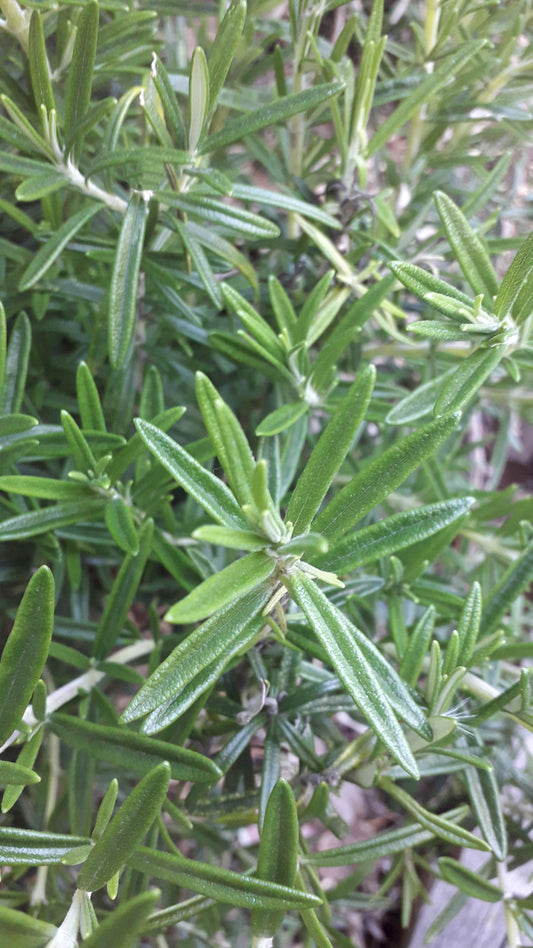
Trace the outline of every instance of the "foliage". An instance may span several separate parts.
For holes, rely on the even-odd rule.
[[[528,826],[533,784],[515,762],[533,722],[528,672],[533,503],[520,486],[505,486],[506,464],[531,416],[532,244],[520,177],[532,124],[528,2],[398,4],[289,1],[285,8],[268,0],[0,2],[1,88],[0,571],[5,643],[0,663],[2,784],[0,933],[13,948],[128,945],[283,945],[366,945],[364,921],[395,913],[406,929],[431,875],[453,884],[460,896],[431,929],[440,930],[466,897],[500,903],[511,948],[533,933],[532,901],[509,890],[507,871],[533,858]],[[350,784],[388,810],[394,826],[350,843],[335,797]],[[487,853],[477,874],[457,859],[459,846]],[[334,887],[321,885],[330,866],[348,867],[349,875]],[[334,849],[316,845],[326,828],[340,840]]]

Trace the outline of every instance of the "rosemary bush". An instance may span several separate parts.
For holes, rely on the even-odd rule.
[[[0,0],[1,56],[0,566],[3,651],[0,663],[1,942],[14,948],[233,945],[371,946],[379,920],[410,930],[421,894],[440,876],[458,891],[431,931],[436,935],[468,898],[500,903],[510,948],[533,937],[533,901],[510,882],[509,871],[533,858],[529,833],[533,792],[526,738],[533,725],[529,677],[531,605],[526,593],[533,574],[532,498],[508,481],[506,466],[531,418],[533,249],[524,183],[531,126],[531,3],[427,0],[425,4],[292,0],[138,0]],[[354,842],[335,804],[348,783],[387,819]],[[459,858],[466,848],[485,854],[475,874]],[[326,829],[339,843],[323,849]]]

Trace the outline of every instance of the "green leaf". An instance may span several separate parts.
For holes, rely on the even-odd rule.
[[[280,778],[274,786],[269,796],[260,840],[257,871],[257,878],[290,887],[294,887],[298,863],[299,827],[295,800],[291,787],[285,780]],[[283,921],[285,914],[284,910],[276,912],[255,909],[252,914],[252,931],[255,938],[275,935]]]
[[[168,657],[149,678],[141,690],[132,700],[122,715],[122,721],[128,722],[144,716],[162,704],[175,698],[186,686],[218,660],[231,655],[234,642],[266,604],[272,591],[268,587],[254,590],[235,602],[226,606],[193,631]]]
[[[484,636],[488,636],[499,628],[501,620],[510,610],[512,605],[520,594],[527,588],[533,577],[533,542],[531,542],[517,560],[511,564],[485,603],[481,623]]]
[[[210,93],[209,100],[209,109],[213,110],[216,105],[219,94],[224,84],[228,72],[231,66],[245,23],[247,6],[245,0],[232,0],[219,26],[208,56],[209,82]]]
[[[202,372],[196,372],[196,395],[205,425],[217,456],[226,474],[229,485],[238,503],[244,505],[252,502],[251,483],[255,467],[255,462],[245,435],[235,415],[223,400],[208,378]]]
[[[247,330],[262,348],[283,364],[286,357],[286,350],[275,333],[268,324],[241,295],[225,282],[222,286],[222,292],[225,303],[232,307]]]
[[[210,99],[209,72],[204,50],[199,45],[194,51],[191,60],[189,79],[188,120],[187,134],[188,138],[188,148],[191,153],[196,153],[203,133],[208,112]]]
[[[203,468],[179,445],[153,425],[138,418],[135,423],[138,431],[143,440],[152,453],[183,488],[218,522],[227,527],[247,530],[248,526],[235,499],[224,483]]]
[[[330,547],[327,554],[315,561],[319,567],[342,574],[353,570],[362,565],[393,554],[436,533],[463,516],[475,502],[475,498],[468,497],[442,502],[395,514],[358,531],[353,535],[345,536],[336,544]]]
[[[422,827],[420,823],[416,822],[409,825],[382,833],[365,840],[345,846],[329,849],[303,856],[301,861],[305,864],[327,867],[342,866],[368,862],[406,851],[406,850],[430,841],[435,835],[432,831]],[[468,807],[463,806],[442,815],[449,821],[464,819],[468,814]]]
[[[416,111],[438,91],[447,85],[457,72],[477,53],[484,47],[485,40],[465,43],[459,51],[445,60],[433,73],[429,75],[416,85],[414,91],[410,93],[381,125],[370,141],[366,150],[367,157],[371,157],[381,148],[389,142],[396,132],[413,116]]]
[[[96,468],[96,461],[93,453],[84,435],[74,420],[66,410],[61,410],[61,420],[65,436],[74,460],[76,468],[83,473],[94,472]]]
[[[89,484],[43,477],[19,475],[5,475],[0,477],[0,490],[24,496],[29,496],[54,500],[86,500],[94,496]]]
[[[91,0],[82,7],[77,24],[77,30],[71,62],[69,67],[66,91],[64,125],[70,140],[76,129],[86,116],[90,104],[93,75],[98,35],[98,4]]]
[[[107,473],[112,483],[120,479],[129,466],[135,462],[145,451],[145,445],[139,433],[135,433],[119,450],[115,451],[112,459],[107,469]],[[166,431],[174,425],[182,416],[186,410],[182,405],[162,412],[151,419],[151,423],[156,426],[162,431]]]
[[[276,568],[275,560],[262,552],[256,552],[240,558],[206,579],[183,599],[170,607],[165,616],[165,621],[174,623],[187,624],[201,620],[240,598],[267,580]]]
[[[25,389],[32,335],[30,321],[25,313],[20,313],[16,319],[10,337],[5,357],[2,389],[0,393],[0,415],[16,413],[20,410]],[[5,352],[5,345],[3,341],[2,346]]]
[[[338,230],[341,226],[338,220],[327,213],[315,204],[308,203],[296,197],[277,191],[273,191],[245,184],[236,183],[232,185],[231,194],[236,198],[243,201],[248,201],[269,207],[297,213],[306,218],[314,219],[328,227]]]
[[[69,242],[87,222],[99,211],[101,207],[92,205],[80,211],[64,223],[39,250],[22,276],[18,286],[20,291],[28,289],[37,283],[55,261]]]
[[[280,282],[274,275],[270,275],[268,279],[268,284],[270,300],[274,311],[280,332],[285,334],[287,339],[293,344],[295,340],[293,334],[298,322],[294,309],[287,293]]]
[[[372,461],[343,488],[318,516],[314,524],[314,528],[325,535],[331,543],[341,537],[403,482],[423,461],[427,459],[455,428],[460,418],[459,413],[438,419],[406,436]]]
[[[271,437],[285,430],[292,425],[300,418],[309,412],[309,405],[304,401],[301,400],[296,402],[288,402],[273,411],[262,420],[256,429],[256,435],[262,437]]]
[[[481,832],[498,860],[505,860],[507,855],[507,839],[504,819],[501,807],[499,789],[493,769],[485,770],[467,766],[464,771],[470,798]]]
[[[66,184],[67,180],[63,171],[50,166],[45,172],[27,177],[17,188],[15,192],[15,196],[18,201],[29,202],[33,202],[54,193]]]
[[[38,111],[43,104],[49,114],[55,107],[55,103],[51,83],[41,16],[40,12],[34,10],[31,15],[28,38],[28,55],[31,83],[35,101]]]
[[[21,764],[8,761],[0,761],[0,787],[15,786],[24,786],[39,783],[41,779],[38,774],[28,767]]]
[[[126,359],[134,331],[136,318],[138,284],[147,216],[145,202],[141,195],[133,194],[129,202],[122,224],[118,241],[111,280],[109,308],[108,338],[109,356],[113,369],[119,369]]]
[[[457,659],[457,664],[468,668],[472,657],[479,633],[482,610],[482,603],[481,588],[478,582],[475,580],[462,610],[457,629],[459,637],[459,649]]]
[[[106,431],[106,424],[97,388],[90,370],[85,362],[80,362],[76,374],[76,387],[78,402],[80,409],[82,428],[94,431]]]
[[[315,108],[342,91],[343,85],[339,82],[331,82],[284,97],[226,123],[223,129],[204,140],[199,150],[200,154],[207,154],[217,149],[222,148],[259,130],[278,123],[283,123],[292,116]]]
[[[321,900],[314,896],[289,887],[206,864],[174,853],[170,854],[141,846],[128,862],[132,867],[157,878],[163,879],[201,894],[236,907],[284,910],[321,905]]]
[[[440,857],[438,861],[439,870],[443,879],[456,887],[470,897],[493,903],[503,901],[504,893],[497,887],[483,878],[480,874],[468,869],[456,860],[449,857]]]
[[[92,520],[100,517],[103,509],[103,500],[92,498],[84,501],[80,500],[54,505],[9,518],[0,522],[0,539],[4,541],[11,540],[18,540],[35,536],[73,524],[79,523],[85,520]]]
[[[31,577],[18,608],[14,624],[3,650],[0,662],[0,747],[18,725],[39,680],[47,657],[53,628],[54,602],[54,582],[52,574],[47,566],[42,566]]]
[[[0,858],[2,865],[11,865],[34,866],[60,864],[69,851],[75,847],[86,845],[90,843],[90,839],[66,834],[59,834],[2,826],[0,830]]]
[[[533,233],[526,238],[513,260],[503,279],[495,301],[495,312],[502,321],[511,315],[517,325],[522,325],[531,313],[533,302]]]
[[[197,194],[183,194],[167,190],[155,191],[156,198],[162,203],[179,210],[188,216],[197,217],[202,222],[232,229],[240,236],[260,237],[268,239],[281,236],[278,226],[266,218],[236,206],[224,202],[219,196],[215,197]]]
[[[133,556],[137,556],[139,549],[139,539],[136,527],[130,509],[121,497],[117,495],[107,502],[105,506],[105,520],[108,530],[120,549]]]
[[[129,610],[136,594],[152,546],[153,522],[150,518],[144,523],[139,532],[139,547],[137,555],[127,554],[115,579],[96,632],[93,652],[96,657],[101,659],[109,654],[121,632]]]
[[[223,308],[223,298],[219,285],[215,279],[214,274],[199,240],[196,237],[191,227],[176,219],[169,219],[169,224],[179,235],[187,252],[188,252],[196,270],[210,298],[219,311]]]
[[[119,871],[132,855],[160,812],[168,790],[170,775],[170,765],[164,761],[144,776],[115,814],[105,831],[98,840],[81,868],[78,879],[78,888],[91,892],[103,887]]]
[[[391,709],[389,701],[371,667],[358,646],[349,620],[332,605],[309,577],[299,571],[286,578],[285,583],[291,594],[302,609],[347,691],[393,756],[409,774],[418,778],[418,768],[404,735]]]
[[[155,907],[161,893],[156,889],[141,894],[120,904],[83,942],[84,948],[115,948],[119,945],[123,948],[131,948],[138,943],[138,935],[145,929],[147,919]]]
[[[69,746],[99,760],[102,760],[136,773],[145,774],[162,762],[167,761],[170,766],[170,777],[175,780],[187,780],[203,783],[215,781],[221,776],[221,772],[214,762],[194,751],[163,741],[154,739],[122,727],[100,725],[68,715],[55,713],[50,718],[48,723],[54,733]]]
[[[309,528],[336,474],[347,454],[368,407],[374,385],[376,374],[375,367],[369,364],[359,375],[334,412],[327,426],[322,433],[298,481],[289,503],[286,516],[287,520],[293,523],[295,534],[304,532]]]
[[[485,851],[489,849],[488,845],[481,839],[461,827],[456,826],[444,817],[430,812],[423,807],[398,785],[394,784],[390,778],[382,777],[379,782],[384,791],[389,794],[407,810],[418,822],[423,827],[429,830],[436,836],[443,839],[452,845]]]
[[[472,229],[461,211],[449,197],[442,192],[437,191],[434,196],[435,202],[449,242],[465,277],[472,287],[476,295],[483,294],[490,299],[498,293],[498,280],[484,245],[480,238]]]
[[[417,682],[433,635],[436,613],[435,607],[431,605],[420,618],[409,638],[407,647],[402,657],[400,668],[400,676],[407,686],[414,688]]]
[[[27,913],[14,910],[4,906],[0,906],[0,929],[7,945],[11,948],[44,948],[55,936],[57,929],[54,925],[32,917]]]
[[[428,296],[431,300],[430,305],[434,308],[453,318],[458,319],[458,307],[463,307],[464,311],[460,318],[463,323],[467,313],[471,312],[473,305],[473,300],[468,296],[449,284],[436,277],[431,273],[413,264],[399,261],[393,261],[388,265],[394,274],[406,288],[423,300],[429,302]]]
[[[160,100],[167,125],[170,127],[175,143],[179,149],[184,149],[186,141],[186,134],[182,116],[179,106],[166,69],[160,59],[158,55],[154,53],[153,56],[150,75]]]
[[[21,750],[18,756],[16,765],[13,765],[8,762],[0,762],[0,775],[5,767],[20,766],[28,770],[32,774],[32,769],[41,746],[44,733],[44,728],[39,728],[33,734],[23,745]],[[27,775],[25,775],[22,783],[18,784],[10,783],[3,795],[1,809],[2,813],[8,812],[16,803],[24,789],[26,782],[39,782],[35,779],[39,776],[34,773],[32,781],[27,781]],[[36,697],[34,693],[32,704],[35,714]],[[42,681],[37,684],[45,685]],[[0,782],[4,779],[0,776]],[[46,702],[46,695],[44,699]]]
[[[418,387],[395,405],[387,415],[385,420],[388,424],[397,425],[410,424],[433,411],[437,399],[446,383],[452,379],[456,371],[456,366],[452,368]]]
[[[242,550],[253,552],[264,549],[268,544],[268,540],[264,537],[254,532],[234,529],[222,526],[207,525],[198,528],[192,533],[193,538],[201,541],[234,549]]]
[[[38,424],[37,418],[23,414],[16,413],[6,415],[0,418],[0,438],[26,431]]]

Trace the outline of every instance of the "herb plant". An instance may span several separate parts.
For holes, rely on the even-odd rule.
[[[397,4],[258,0],[99,0],[0,0],[0,216],[0,600],[5,645],[0,660],[1,936],[13,948],[244,945],[368,946],[386,923],[407,946],[418,903],[436,876],[455,885],[456,895],[428,933],[436,935],[469,898],[500,903],[510,948],[533,938],[533,905],[527,892],[515,892],[509,872],[533,859],[528,734],[533,728],[529,671],[533,540],[527,483],[509,484],[508,468],[531,421],[533,250],[524,191],[531,98],[530,2]],[[356,834],[338,811],[339,796],[352,786],[386,819],[376,831]],[[472,848],[483,855],[478,872],[464,866],[459,853]],[[324,849],[326,831],[339,840]]]

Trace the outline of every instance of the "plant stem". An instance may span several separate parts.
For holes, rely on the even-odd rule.
[[[105,677],[108,673],[92,667],[90,670],[68,682],[47,697],[46,706],[46,717],[79,695],[91,691],[93,687]],[[155,643],[148,639],[143,639],[118,651],[111,656],[114,663],[125,664],[149,653],[154,649]],[[32,728],[38,723],[30,704],[24,713],[22,720]],[[15,730],[0,749],[0,753],[16,741],[22,732]]]

